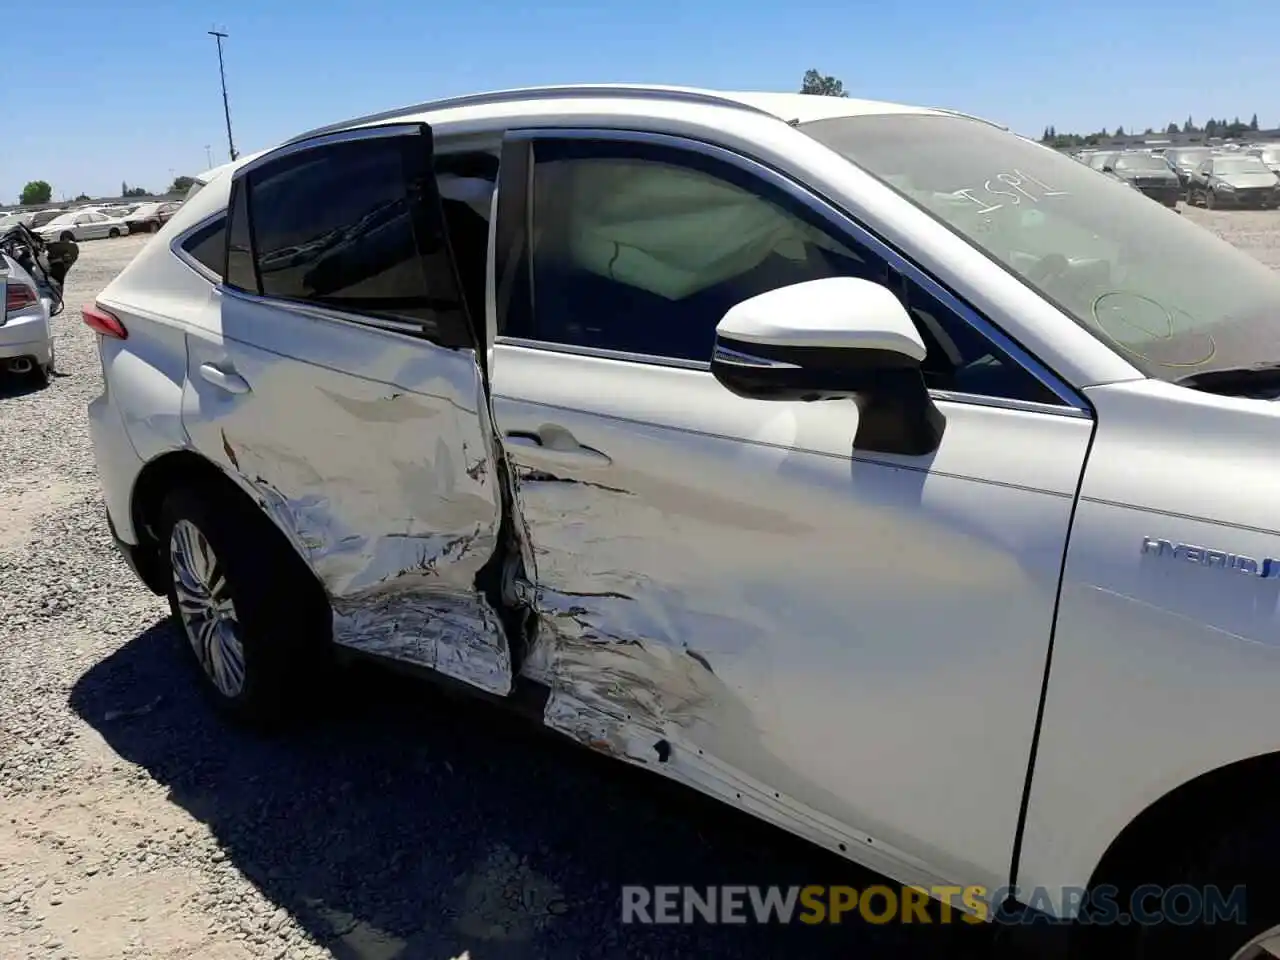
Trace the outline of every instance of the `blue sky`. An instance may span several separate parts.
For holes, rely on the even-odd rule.
[[[788,1],[762,6],[711,0],[694,3],[468,0],[464,2],[227,0],[203,7],[158,0],[67,0],[21,9],[22,30],[11,16],[0,56],[4,147],[0,149],[0,201],[12,203],[27,180],[46,179],[56,196],[115,194],[122,180],[159,190],[176,175],[206,169],[206,144],[216,164],[228,158],[212,26],[229,32],[225,53],[235,142],[244,154],[322,123],[444,95],[544,83],[621,81],[670,83],[734,89],[793,90],[810,66],[839,77],[854,96],[951,107],[997,119],[1022,132],[1157,126],[1187,118],[1257,113],[1263,126],[1280,126],[1280,87],[1273,43],[1280,34],[1280,7],[1262,2],[1208,7],[1185,0],[1080,0],[1074,3],[917,0],[908,4]]]

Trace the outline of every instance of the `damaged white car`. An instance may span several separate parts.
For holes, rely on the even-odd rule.
[[[1260,956],[1280,905],[1272,896],[1270,788],[1280,770],[1280,716],[1270,702],[1279,681],[1280,525],[1272,497],[1280,414],[1280,281],[1262,266],[1127,187],[993,124],[954,113],[837,98],[625,87],[522,90],[435,102],[324,128],[215,172],[84,314],[100,338],[106,388],[89,413],[113,535],[142,579],[169,598],[215,698],[228,712],[255,719],[288,710],[308,669],[336,650],[408,663],[502,699],[535,702],[539,721],[592,747],[692,786],[938,897],[958,887],[983,891],[981,915],[1089,917],[1074,892],[1188,883],[1250,887],[1248,922],[1176,926],[1128,924],[1133,953]]]

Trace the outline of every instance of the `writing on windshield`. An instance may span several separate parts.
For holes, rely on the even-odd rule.
[[[1007,206],[1019,206],[1025,202],[1038,203],[1046,198],[1068,196],[1066,191],[1058,190],[1038,179],[1017,169],[1011,171],[999,173],[984,182],[981,188],[964,188],[954,191],[953,195],[973,202],[982,208],[979,213],[987,215]]]

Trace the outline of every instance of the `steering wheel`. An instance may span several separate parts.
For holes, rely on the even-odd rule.
[[[1046,254],[1029,267],[1026,273],[1026,278],[1034,283],[1041,284],[1063,276],[1070,271],[1071,267],[1070,261],[1063,255],[1055,252]]]

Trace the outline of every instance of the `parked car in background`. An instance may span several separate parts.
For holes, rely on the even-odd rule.
[[[1280,178],[1258,157],[1242,153],[1217,155],[1204,160],[1194,171],[1187,188],[1187,204],[1203,203],[1206,208],[1212,209],[1220,206],[1274,209],[1280,205]]]
[[[1100,151],[1088,156],[1087,164],[1091,169],[1102,172],[1104,168],[1113,162],[1114,158],[1118,156],[1118,151]]]
[[[5,230],[15,225],[22,224],[29,225],[33,215],[29,212],[19,211],[17,212],[0,215],[0,231]]]
[[[1110,173],[1126,181],[1145,195],[1169,207],[1176,207],[1182,192],[1179,179],[1163,158],[1148,153],[1126,152],[1118,155],[1103,168],[1103,172]]]
[[[55,209],[46,209],[34,212],[31,216],[26,225],[34,230],[45,225],[68,212],[65,208],[57,208]]]
[[[67,213],[53,219],[35,231],[38,235],[47,240],[64,240],[81,241],[91,239],[120,237],[129,234],[129,227],[124,220],[97,209],[87,209]]]
[[[123,217],[132,232],[157,232],[163,224],[169,220],[180,205],[178,202],[149,202],[139,206]]]
[[[104,387],[88,412],[111,534],[134,571],[168,602],[181,641],[217,709],[242,722],[287,716],[334,654],[379,658],[478,690],[589,748],[709,794],[980,917],[1092,918],[1086,888],[1124,912],[1183,909],[1177,891],[1249,889],[1237,921],[1110,925],[1098,957],[1257,958],[1280,933],[1274,793],[1280,767],[1275,454],[1280,431],[1280,278],[1260,262],[1122,185],[993,123],[929,108],[793,94],[599,86],[506,91],[420,105],[311,131],[214,176],[83,312],[98,341]]]
[[[67,272],[78,256],[76,244],[57,241],[47,244],[23,225],[0,230],[0,371],[33,377],[42,384],[47,383],[55,367],[55,345],[49,319],[63,310],[62,285]]]
[[[1212,149],[1204,147],[1180,147],[1167,152],[1165,158],[1177,176],[1184,192],[1192,174],[1199,164],[1214,154]]]
[[[1274,172],[1280,175],[1280,145],[1272,144],[1268,144],[1250,149],[1250,153],[1262,160],[1265,165]]]

